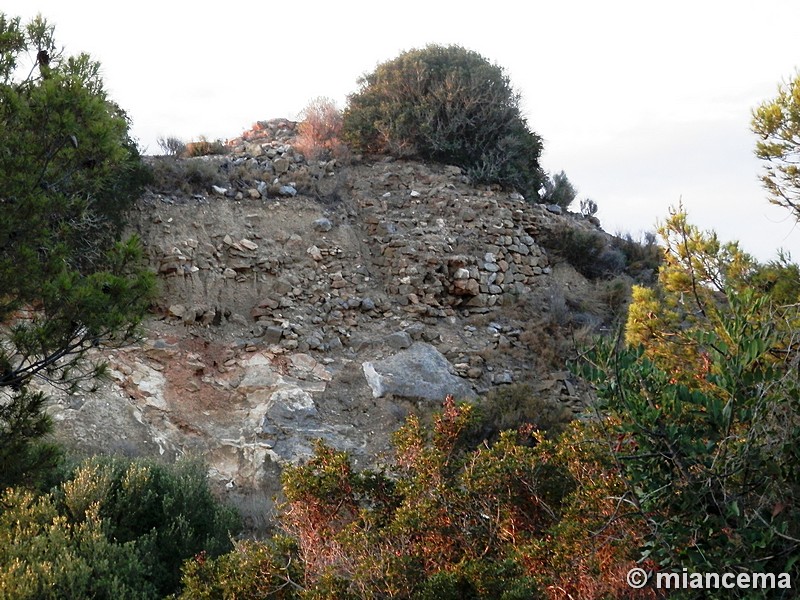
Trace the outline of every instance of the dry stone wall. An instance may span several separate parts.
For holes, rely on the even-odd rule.
[[[392,163],[377,163],[359,177],[352,191],[373,250],[372,263],[386,280],[386,292],[409,312],[434,316],[449,316],[457,307],[472,310],[503,304],[509,294],[523,294],[536,284],[536,278],[550,273],[547,258],[526,227],[533,229],[529,213],[532,207],[518,194],[499,193],[489,190],[481,192],[466,186],[459,167],[443,167],[437,172],[417,163]]]
[[[348,176],[352,183],[345,188],[346,199],[331,207],[304,196],[285,199],[194,197],[181,202],[154,195],[144,200],[140,218],[133,224],[147,244],[151,262],[164,281],[164,298],[170,298],[170,305],[161,307],[170,318],[207,325],[218,324],[224,319],[252,320],[272,329],[298,307],[314,323],[347,328],[366,318],[382,318],[387,310],[422,317],[445,318],[458,311],[483,312],[527,292],[551,272],[547,256],[534,240],[545,209],[528,203],[517,194],[470,188],[457,167],[432,168],[420,164],[392,162],[348,168]],[[297,339],[287,330],[280,339]]]

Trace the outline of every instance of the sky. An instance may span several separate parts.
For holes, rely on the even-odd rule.
[[[233,139],[257,121],[280,117],[295,119],[310,100],[324,95],[344,107],[348,95],[358,89],[357,78],[406,50],[431,44],[459,44],[502,66],[519,93],[530,128],[545,139],[541,165],[552,174],[563,170],[582,196],[596,200],[603,229],[611,233],[652,231],[681,202],[699,228],[716,230],[722,240],[739,240],[743,248],[763,261],[773,259],[781,247],[800,260],[800,228],[787,210],[770,205],[757,177],[763,167],[753,153],[756,139],[749,129],[752,108],[776,95],[778,84],[792,77],[800,66],[800,48],[797,44],[800,4],[797,0],[674,0],[670,1],[584,0],[462,2],[409,0],[395,4],[349,0],[291,2],[148,0],[120,4],[87,0],[4,0],[0,11],[26,19],[40,13],[56,27],[56,40],[70,54],[86,52],[99,61],[108,93],[132,118],[132,132],[147,153],[159,153],[157,137]]]

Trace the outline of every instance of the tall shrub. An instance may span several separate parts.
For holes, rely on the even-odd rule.
[[[538,163],[542,148],[541,138],[530,130],[520,110],[520,96],[512,87],[502,68],[493,64],[479,54],[461,47],[430,45],[423,49],[410,50],[379,66],[360,80],[361,89],[350,97],[344,116],[344,133],[346,139],[356,150],[410,156],[461,166],[478,183],[496,183],[513,188],[535,198],[545,178]]]
[[[640,550],[663,571],[790,573],[796,580],[800,553],[799,502],[800,385],[796,336],[798,320],[797,303],[782,304],[793,292],[754,284],[754,278],[773,276],[733,243],[722,244],[714,233],[705,233],[688,223],[685,212],[678,211],[660,228],[666,253],[655,288],[634,287],[623,346],[607,341],[584,355],[582,374],[596,384],[600,410],[610,416],[608,424],[609,441],[627,484],[625,501],[636,508],[648,530]],[[766,591],[730,592],[724,596],[748,598],[779,597]],[[785,264],[786,276],[795,271]]]

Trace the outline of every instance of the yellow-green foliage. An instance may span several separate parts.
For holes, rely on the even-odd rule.
[[[770,201],[793,211],[796,216],[800,216],[800,169],[797,162],[797,154],[800,143],[800,71],[793,78],[779,86],[776,97],[763,103],[754,110],[751,125],[752,130],[759,138],[756,147],[756,155],[765,161],[764,171],[761,180],[764,186],[769,193]]]
[[[0,598],[75,598],[157,598],[176,591],[182,562],[201,551],[212,557],[230,549],[230,534],[236,531],[237,522],[231,510],[223,507],[209,494],[203,469],[194,463],[182,463],[172,467],[152,463],[94,459],[81,465],[69,479],[49,494],[39,495],[9,487],[0,498]]]
[[[662,570],[721,571],[732,565],[758,565],[759,571],[798,573],[797,557],[800,552],[797,493],[800,458],[800,383],[796,337],[799,306],[785,302],[796,297],[798,267],[786,261],[761,266],[734,243],[722,244],[714,233],[704,233],[688,223],[685,212],[674,212],[660,230],[667,252],[655,289],[635,288],[629,312],[624,347],[606,339],[585,355],[580,372],[597,386],[600,411],[610,416],[608,438],[627,485],[624,498],[642,518],[645,529],[641,551]],[[756,592],[732,597],[760,598],[769,596]]]
[[[157,598],[156,589],[147,579],[146,565],[140,560],[133,543],[119,544],[107,537],[98,502],[87,503],[82,511],[67,515],[58,510],[56,503],[48,496],[37,497],[31,492],[8,488],[0,498],[0,584],[0,597],[17,600],[34,599],[92,598],[113,600],[119,599]]]
[[[686,213],[679,207],[658,229],[664,248],[664,261],[658,273],[658,285],[654,288],[635,287],[627,319],[625,339],[629,346],[644,345],[646,356],[658,360],[662,367],[683,382],[690,381],[703,374],[708,365],[703,354],[704,350],[691,333],[693,327],[701,325],[704,329],[718,331],[721,315],[726,309],[726,293],[748,287],[748,280],[757,267],[756,261],[740,249],[736,242],[721,243],[714,232],[703,232],[689,222]]]

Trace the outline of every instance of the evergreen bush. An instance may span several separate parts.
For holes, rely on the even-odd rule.
[[[361,89],[349,97],[349,104],[344,113],[344,137],[356,151],[410,156],[460,166],[477,183],[499,184],[515,189],[529,197],[537,198],[545,177],[538,163],[542,148],[541,138],[530,130],[520,110],[520,96],[513,89],[502,68],[493,64],[476,52],[457,46],[430,45],[423,49],[410,50],[379,66],[360,80]]]

